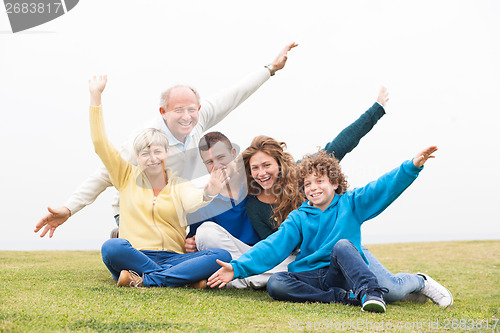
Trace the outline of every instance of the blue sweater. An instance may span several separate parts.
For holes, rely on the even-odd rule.
[[[356,188],[341,195],[336,194],[329,206],[323,211],[316,207],[310,206],[308,202],[303,203],[297,210],[292,211],[276,232],[258,243],[237,260],[232,260],[231,263],[234,269],[234,279],[243,278],[253,275],[260,274],[274,267],[285,259],[297,247],[301,247],[295,261],[288,265],[288,271],[293,272],[307,271],[329,266],[331,253],[335,244],[342,239],[348,239],[354,244],[366,262],[368,262],[361,249],[361,223],[375,217],[388,207],[417,177],[422,168],[416,168],[410,160],[404,162],[401,166],[387,173],[378,179],[361,188]]]

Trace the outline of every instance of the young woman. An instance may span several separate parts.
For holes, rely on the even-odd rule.
[[[140,133],[134,141],[134,150],[137,156],[138,166],[134,166],[123,159],[118,151],[109,141],[105,133],[102,113],[101,96],[107,81],[106,76],[98,76],[89,81],[89,88],[91,96],[90,116],[91,134],[95,150],[110,174],[111,181],[120,193],[120,238],[110,239],[104,243],[101,250],[103,261],[119,286],[143,287],[176,287],[198,283],[205,280],[219,268],[215,260],[221,258],[232,259],[227,251],[219,249],[211,249],[194,253],[185,253],[184,242],[186,235],[186,214],[206,205],[218,194],[227,181],[223,169],[213,170],[209,181],[203,190],[197,189],[193,184],[174,175],[169,168],[165,168],[168,152],[168,139],[162,131],[155,129],[147,129]],[[49,231],[51,236],[60,223],[44,219],[37,224],[35,233],[45,226],[42,237]]]
[[[298,176],[295,168],[296,164],[291,154],[285,151],[286,144],[266,136],[257,136],[242,154],[246,171],[250,197],[246,205],[247,214],[259,236],[263,239],[276,231],[291,211],[296,209],[306,200],[298,187]],[[429,298],[435,303],[441,306],[448,306],[452,304],[453,300],[450,292],[425,274],[412,274],[402,273],[392,274],[374,257],[366,247],[362,247],[364,253],[370,264],[370,269],[376,276],[381,287],[387,288],[389,292],[383,296],[387,302],[399,301],[405,297],[409,300],[424,302]],[[339,162],[347,153],[339,143],[346,139],[342,133],[324,148],[328,154],[334,153]]]

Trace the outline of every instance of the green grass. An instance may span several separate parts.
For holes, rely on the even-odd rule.
[[[123,332],[150,331],[242,332],[267,331],[327,331],[344,326],[344,331],[431,332],[500,331],[499,313],[500,303],[500,241],[470,241],[464,242],[389,244],[369,246],[373,253],[393,272],[425,272],[450,289],[454,296],[454,307],[443,309],[428,302],[424,305],[400,302],[388,306],[386,314],[362,313],[360,308],[341,305],[312,303],[302,304],[279,302],[272,300],[265,291],[231,290],[196,290],[185,288],[117,288],[103,263],[97,251],[0,252],[0,332],[53,331],[119,331]]]

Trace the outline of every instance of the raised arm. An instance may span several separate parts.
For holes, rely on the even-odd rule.
[[[381,87],[377,98],[377,102],[374,104],[354,122],[339,133],[334,139],[323,148],[329,154],[333,152],[335,157],[340,161],[358,145],[360,141],[375,125],[378,121],[385,113],[384,108],[388,99],[388,93],[386,87]]]
[[[385,174],[378,179],[361,188],[357,188],[352,191],[346,193],[352,205],[355,209],[355,213],[358,219],[361,223],[378,215],[383,211],[403,193],[413,182],[417,178],[425,163],[430,158],[434,158],[433,153],[438,150],[436,146],[431,146],[418,153],[416,157],[411,160],[403,162],[400,166]]]
[[[256,91],[263,83],[269,79],[272,73],[271,68],[262,66],[262,68],[246,77],[242,80],[234,85],[225,89],[219,93],[206,99],[201,102],[201,109],[199,113],[199,124],[204,132],[218,123]],[[284,68],[288,58],[288,52],[299,44],[289,42],[270,64],[275,72]]]

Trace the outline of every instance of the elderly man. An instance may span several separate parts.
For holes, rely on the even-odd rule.
[[[160,129],[166,133],[170,142],[167,166],[183,178],[192,179],[204,173],[198,166],[197,145],[203,133],[218,123],[252,94],[266,81],[285,66],[287,59],[287,53],[299,44],[290,43],[281,51],[271,64],[265,66],[248,76],[237,84],[215,96],[201,102],[198,94],[193,88],[186,86],[174,86],[162,93],[159,109],[161,116],[153,120],[149,127]],[[40,220],[37,225],[45,225],[45,229],[40,236],[42,237],[50,231],[49,238],[53,235],[55,228],[63,223],[72,215],[91,203],[108,187],[112,185],[107,170],[103,167],[84,181],[66,202],[64,206],[56,208],[48,207],[49,213]],[[122,147],[121,154],[126,159],[137,165],[133,152],[132,142],[135,135]],[[117,224],[119,223],[119,198],[117,194],[113,203],[113,207]],[[111,237],[117,235],[115,229]]]

